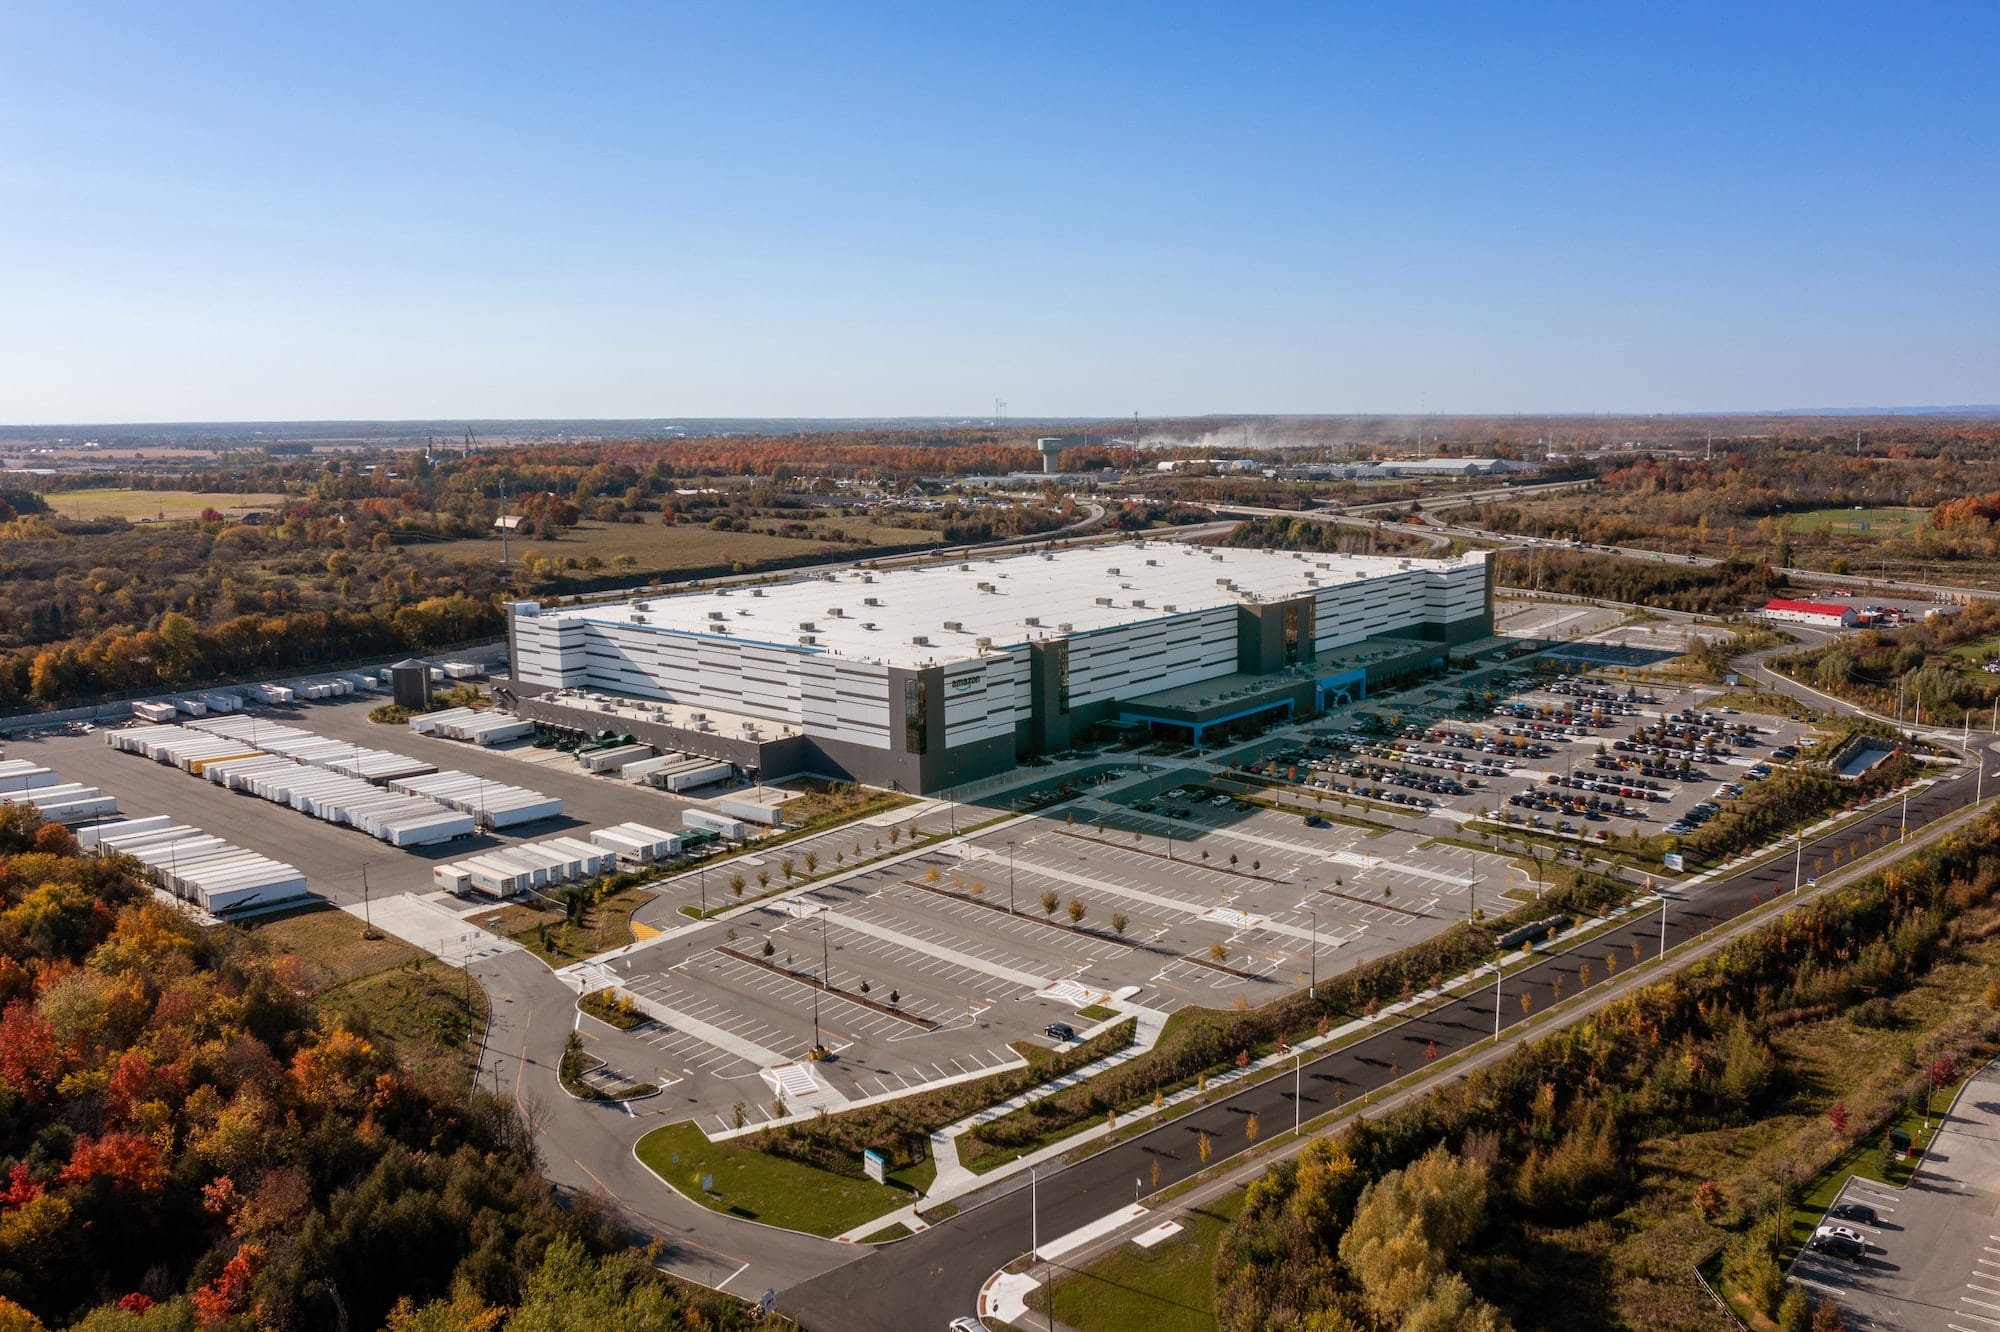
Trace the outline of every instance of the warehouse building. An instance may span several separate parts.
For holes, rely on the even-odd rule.
[[[927,792],[1006,770],[1024,756],[1063,750],[1098,726],[1131,732],[1145,730],[1201,744],[1222,727],[1317,711],[1492,639],[1492,603],[1487,551],[1446,560],[1306,554],[1136,542],[879,572],[856,567],[767,586],[728,587],[619,603],[548,609],[517,602],[510,616],[511,661],[523,716],[584,728],[611,726],[662,748],[732,761],[759,779],[811,773]]]

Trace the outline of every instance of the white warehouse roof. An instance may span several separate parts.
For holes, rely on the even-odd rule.
[[[881,571],[850,569],[759,587],[737,587],[538,612],[525,602],[519,610],[558,622],[587,622],[826,652],[903,668],[978,656],[982,637],[995,649],[1245,602],[1287,600],[1320,588],[1364,579],[1442,573],[1484,562],[1483,551],[1447,560],[1230,549],[1152,540]]]

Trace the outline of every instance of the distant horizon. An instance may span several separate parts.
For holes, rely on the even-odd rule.
[[[796,415],[774,416],[711,414],[639,416],[455,416],[443,415],[389,416],[0,422],[0,433],[30,431],[253,429],[261,427],[435,427],[442,430],[529,425],[574,426],[664,426],[732,424],[751,426],[862,426],[976,428],[1133,424],[1131,415],[1105,414],[1062,416],[1011,416],[1001,420],[969,415]],[[1140,426],[1169,422],[1296,421],[1597,421],[1774,419],[1902,419],[1928,417],[2000,417],[2000,403],[1852,407],[1808,407],[1666,411],[1425,411],[1395,410],[1313,411],[1219,411],[1136,418]]]

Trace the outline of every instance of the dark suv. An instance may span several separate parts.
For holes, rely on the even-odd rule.
[[[1052,1023],[1047,1026],[1044,1033],[1048,1038],[1059,1041],[1069,1042],[1077,1039],[1077,1033],[1071,1025],[1063,1023]]]
[[[1861,1261],[1865,1253],[1865,1246],[1846,1236],[1838,1235],[1817,1235],[1809,1242],[1811,1247],[1817,1251],[1834,1257],[1857,1263]]]

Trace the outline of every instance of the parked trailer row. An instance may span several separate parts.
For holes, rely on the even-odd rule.
[[[61,780],[59,775],[45,766],[26,760],[15,759],[0,761],[0,792],[20,791],[59,784]]]
[[[534,723],[497,710],[489,709],[453,708],[434,713],[420,714],[409,719],[408,725],[413,732],[489,746],[529,736],[534,732]]]
[[[106,733],[107,741],[116,748],[175,765],[238,792],[251,794],[341,825],[355,827],[397,847],[426,845],[472,835],[476,830],[472,818],[428,799],[388,790],[349,774],[303,763],[290,756],[263,752],[229,736],[183,727],[140,726]],[[228,719],[226,725],[235,726],[244,719]]]
[[[507,898],[540,889],[592,879],[616,869],[616,852],[568,836],[503,848],[434,868],[434,884],[453,893],[475,892],[493,898]]]
[[[734,774],[734,766],[726,761],[698,758],[685,758],[679,763],[647,774],[646,781],[656,788],[676,793],[726,780]]]
[[[329,739],[299,728],[265,722],[249,717],[213,718],[190,724],[190,728],[238,740],[253,748],[378,784],[435,771],[435,765],[403,754]]]
[[[504,828],[559,817],[563,810],[562,799],[453,770],[443,770],[427,775],[390,782],[391,789],[425,797],[449,807],[475,816],[481,827]]]
[[[230,779],[232,787],[335,824],[352,827],[396,847],[429,845],[473,835],[477,830],[471,816],[418,796],[397,793],[341,773],[295,764],[283,769],[264,768],[245,772]]]
[[[47,821],[69,825],[117,813],[116,797],[106,795],[97,787],[73,783],[58,783],[0,794],[0,803],[32,807]]]
[[[159,724],[173,722],[179,714],[178,710],[171,701],[140,701],[133,704],[131,710],[134,718],[143,722]]]
[[[645,761],[655,757],[657,752],[651,744],[634,743],[629,745],[619,745],[592,751],[579,752],[576,757],[579,764],[587,771],[598,774],[620,773],[630,763]]]
[[[159,886],[215,915],[220,916],[262,909],[308,897],[306,878],[295,867],[243,849],[160,815],[92,828],[90,844],[106,852],[131,856],[140,862]]]
[[[684,827],[710,832],[732,841],[743,841],[747,831],[745,823],[741,819],[732,818],[706,810],[690,808],[683,810],[681,816]]]
[[[681,852],[682,839],[676,834],[641,824],[628,822],[589,832],[588,837],[590,843],[614,852],[622,864],[645,865],[676,858]]]

